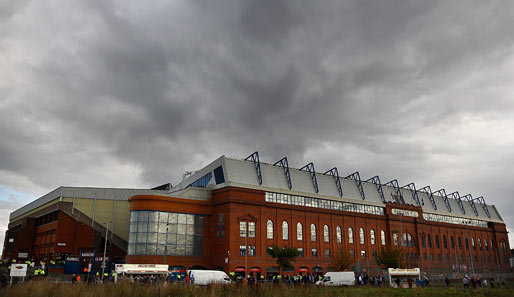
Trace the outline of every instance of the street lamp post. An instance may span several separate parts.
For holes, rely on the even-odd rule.
[[[109,229],[108,231],[108,226],[110,222],[105,222],[106,227],[106,231],[104,247],[104,251],[102,265],[102,274],[101,278],[103,281],[105,271],[106,261],[106,251],[108,235]]]
[[[166,226],[166,239],[165,243],[164,258],[164,264],[167,264],[167,248],[168,238],[169,222]]]
[[[248,234],[249,224],[250,223],[246,222],[245,239],[245,278],[247,278],[248,272],[247,264],[248,250]]]

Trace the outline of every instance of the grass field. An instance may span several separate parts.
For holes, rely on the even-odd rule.
[[[18,284],[6,289],[0,289],[0,296],[11,297],[41,297],[45,296],[68,297],[123,297],[136,297],[178,296],[182,297],[189,296],[211,297],[226,296],[241,297],[245,296],[256,297],[302,297],[310,296],[317,297],[340,296],[427,296],[431,297],[446,296],[514,296],[514,289],[473,289],[452,288],[448,289],[442,288],[396,289],[384,288],[362,287],[337,288],[309,286],[270,285],[248,286],[243,284],[226,286],[210,286],[204,287],[181,285],[147,285],[136,283],[125,282],[117,284],[92,285],[82,284],[61,284],[44,281],[32,281],[24,284]]]

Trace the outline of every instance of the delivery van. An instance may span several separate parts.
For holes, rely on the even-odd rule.
[[[316,285],[333,286],[351,286],[355,285],[355,274],[352,270],[347,272],[327,272],[324,276],[322,280],[316,282]]]
[[[213,270],[188,270],[187,273],[189,276],[190,282],[197,285],[206,285],[214,283],[223,284],[230,284],[231,280],[227,274],[223,271]]]

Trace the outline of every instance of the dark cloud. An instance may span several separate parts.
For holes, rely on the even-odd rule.
[[[147,187],[167,182],[179,182],[185,170],[198,169],[222,154],[243,157],[258,149],[264,162],[273,162],[287,155],[294,167],[313,161],[319,172],[337,165],[344,175],[359,169],[365,178],[379,173],[384,181],[397,178],[404,184],[414,181],[418,186],[431,185],[483,196],[501,210],[512,208],[508,176],[514,162],[512,151],[514,55],[513,50],[514,4],[510,1],[333,1],[323,2],[223,0],[212,4],[201,1],[155,1],[151,3],[110,1],[70,2],[13,1],[0,6],[0,184],[22,193],[39,196],[60,185]],[[502,212],[509,228],[514,222],[514,217]]]

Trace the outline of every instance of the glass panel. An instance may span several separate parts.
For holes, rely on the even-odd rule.
[[[146,243],[142,244],[137,244],[136,247],[136,254],[138,255],[142,255],[146,254]]]
[[[148,223],[146,222],[140,222],[142,221],[138,222],[138,232],[147,232],[148,228]]]
[[[177,223],[178,214],[174,213],[169,213],[168,218],[168,223],[172,224],[173,223]]]
[[[168,213],[166,212],[159,212],[159,221],[160,223],[164,223],[164,224],[168,222]]]
[[[189,224],[194,224],[195,222],[195,216],[190,214],[187,214],[186,217],[186,223]]]
[[[185,241],[186,235],[184,235],[178,234],[177,237],[177,245],[185,245]]]
[[[177,245],[176,252],[177,250],[176,255],[185,255],[185,246],[183,245]]]
[[[146,243],[147,241],[147,233],[137,233],[137,243]]]
[[[159,222],[158,227],[158,232],[161,233],[166,233],[166,231],[167,223],[161,222]]]
[[[178,229],[178,225],[176,224],[169,224],[168,227],[168,233],[172,234],[176,234],[178,230],[176,229]]]
[[[138,221],[148,221],[148,211],[138,211],[139,214]]]
[[[131,222],[130,225],[130,232],[137,232],[137,224],[139,223],[135,222]]]
[[[135,232],[131,233],[129,235],[129,244],[131,243],[135,243],[137,239],[137,233]]]
[[[149,217],[149,221],[151,222],[155,222],[158,221],[158,214],[160,213],[153,211],[151,212],[149,212],[148,217]]]
[[[196,216],[195,221],[195,225],[202,226],[203,228],[204,224],[204,217],[202,216]],[[223,221],[223,218],[222,219]]]
[[[193,244],[193,235],[187,235],[185,238],[185,242],[186,246],[192,246]]]
[[[168,244],[175,244],[176,246],[177,242],[177,234],[168,234],[167,241]]]
[[[164,233],[158,233],[157,242],[160,244],[165,244],[168,239],[168,242],[169,244],[169,240],[170,236]]]
[[[136,211],[132,211],[131,214],[130,218],[130,222],[134,222],[138,221],[138,213],[140,212]]]
[[[186,234],[186,225],[177,225],[177,233],[180,234]]]
[[[173,245],[168,244],[167,249],[167,255],[176,255],[177,251],[177,246],[173,244]]]
[[[157,234],[159,233],[148,233],[148,243],[154,244],[157,243]]]
[[[137,245],[133,244],[129,244],[128,247],[128,254],[131,255],[135,254],[135,246]]]
[[[185,255],[188,256],[192,256],[193,254],[193,247],[191,246],[186,246],[185,249]]]
[[[203,224],[204,223],[200,224],[195,223],[194,228],[194,233],[197,234],[203,234],[204,230],[204,228]],[[255,230],[254,233],[255,235]],[[201,221],[203,222],[203,220]]]
[[[186,234],[191,235],[195,234],[194,233],[194,225],[192,225],[188,224],[187,226],[186,224]]]
[[[155,254],[160,255],[164,255],[165,251],[166,245],[160,244],[158,245],[157,246],[157,253]]]
[[[186,215],[184,214],[178,214],[178,224],[186,224]]]
[[[154,244],[148,244],[147,247],[147,254],[150,255],[155,255],[156,251],[156,245]]]
[[[149,222],[148,225],[148,232],[158,232],[158,222]]]

